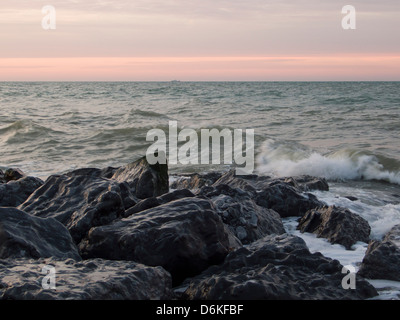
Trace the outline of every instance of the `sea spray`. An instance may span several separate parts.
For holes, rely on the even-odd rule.
[[[362,151],[356,151],[348,149],[344,149],[331,153],[323,154],[299,144],[287,143],[268,139],[263,144],[257,157],[257,172],[265,174],[271,174],[279,176],[311,175],[325,178],[334,181],[359,180],[380,180],[400,185],[400,172],[398,168],[391,168],[391,171],[381,163],[376,155],[366,153]]]

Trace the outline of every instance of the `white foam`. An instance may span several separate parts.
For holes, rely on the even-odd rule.
[[[332,191],[328,192],[316,191],[314,193],[317,197],[319,199],[329,205],[334,205],[347,208],[367,220],[371,228],[371,233],[370,237],[373,239],[382,239],[385,234],[395,225],[400,223],[400,204],[386,204],[378,205],[374,202],[368,203],[361,198],[357,201],[350,201],[349,199],[335,195]],[[366,198],[376,196],[370,192],[354,189],[356,194],[359,196],[363,196]],[[361,195],[363,191],[364,195]]]
[[[287,233],[295,235],[303,239],[306,243],[311,253],[320,252],[325,256],[337,260],[344,266],[352,265],[358,271],[359,265],[363,258],[367,249],[368,243],[358,242],[352,246],[352,250],[347,250],[344,246],[337,244],[331,244],[327,239],[323,238],[317,238],[316,234],[310,233],[302,233],[298,230],[296,230],[297,224],[298,226],[297,218],[291,217],[283,219],[283,222]]]
[[[311,175],[325,178],[329,180],[343,181],[348,180],[357,180],[361,179],[368,180],[381,180],[400,185],[400,172],[386,170],[375,156],[343,150],[335,153],[324,155],[300,145],[280,143],[272,140],[267,140],[262,147],[260,153],[257,158],[257,171],[264,174],[280,176]]]
[[[400,298],[400,282],[396,281],[384,280],[379,279],[375,280],[367,279],[368,282],[376,288],[379,293],[379,296],[373,298],[370,300],[399,300]]]
[[[332,245],[327,239],[319,238],[314,234],[310,233],[302,233],[298,230],[296,230],[298,218],[294,217],[284,218],[283,221],[286,231],[291,234],[301,237],[306,243],[311,253],[319,252],[325,256],[339,261],[344,266],[353,266],[356,272],[358,271],[361,263],[365,255],[368,245],[362,242],[358,242],[352,246],[351,250],[347,250],[344,246],[336,244]],[[400,300],[400,282],[387,280],[375,280],[365,279],[373,285],[377,290],[379,295],[370,300]]]

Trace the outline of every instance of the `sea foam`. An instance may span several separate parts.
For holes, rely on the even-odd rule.
[[[388,169],[381,163],[376,155],[366,153],[362,151],[357,151],[346,149],[327,154],[323,154],[300,145],[292,143],[282,143],[269,139],[263,144],[257,157],[257,171],[263,174],[272,174],[278,176],[285,176],[308,175],[322,177],[334,181],[359,180],[379,180],[400,185],[400,173],[398,169],[394,168]]]

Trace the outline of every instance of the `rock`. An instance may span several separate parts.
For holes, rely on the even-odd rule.
[[[90,228],[109,223],[125,214],[125,209],[121,194],[120,183],[105,178],[88,175],[72,174],[68,175],[55,175],[48,178],[43,186],[38,189],[22,204],[18,208],[30,214],[40,217],[53,217],[65,225],[70,232],[75,242],[78,244],[82,238],[86,235]]]
[[[130,208],[125,212],[125,217],[127,217],[133,214],[149,209],[159,206],[162,204],[158,198],[156,197],[151,197],[139,201],[137,204]]]
[[[329,186],[326,180],[327,179],[306,175],[301,175],[301,176],[273,178],[266,176],[258,176],[253,180],[252,184],[257,190],[261,190],[267,188],[271,185],[277,184],[278,183],[282,183],[290,186],[296,189],[296,193],[297,192],[301,193],[315,190],[324,191],[329,191]]]
[[[120,261],[109,261],[96,259],[78,262],[68,259],[63,261],[55,259],[41,259],[37,260],[23,259],[0,260],[0,300],[164,300],[171,299],[171,277],[163,268],[146,266],[134,262]],[[55,267],[55,290],[42,288],[42,282],[47,280],[43,278],[48,274],[42,271],[45,266]]]
[[[151,266],[161,266],[171,273],[174,285],[180,282],[185,278],[199,273],[211,265],[221,263],[228,252],[230,243],[228,232],[219,216],[213,207],[211,201],[195,198],[186,198],[177,200],[146,210],[134,214],[126,218],[118,220],[108,225],[92,228],[87,238],[79,245],[83,258],[92,258],[96,257],[113,260],[133,260]]]
[[[8,168],[4,173],[4,179],[6,182],[13,181],[20,179],[24,177],[25,177],[25,175],[20,169],[16,168]]]
[[[198,276],[185,281],[181,287],[188,287],[184,292],[182,298],[192,300],[293,300],[297,299],[310,300],[339,300],[362,299],[370,298],[377,295],[376,289],[361,277],[356,276],[356,290],[345,290],[341,285],[344,274],[342,274],[342,267],[338,261],[327,258],[319,253],[311,254],[305,243],[301,238],[285,234],[276,236],[268,236],[253,243],[230,253],[226,258],[223,264],[211,267]]]
[[[239,240],[243,241],[244,240],[248,237],[246,230],[246,229],[241,226],[237,226],[235,231],[237,232],[235,232]]]
[[[304,191],[311,191],[315,190],[324,191],[329,191],[329,186],[326,180],[327,179],[322,178],[314,177],[308,175],[305,175],[301,176],[292,177],[295,182],[298,188],[302,189]]]
[[[242,175],[238,176],[235,174],[235,170],[230,170],[230,171],[221,176],[212,186],[217,187],[215,186],[222,185],[227,185],[233,188],[238,188],[249,193],[254,194],[256,193],[256,189],[252,186],[252,181],[256,179],[258,177],[255,175],[246,175],[248,176]]]
[[[351,201],[356,201],[359,199],[357,197],[351,196],[346,196],[344,197]]]
[[[92,178],[99,178],[112,179],[113,176],[118,169],[113,167],[107,167],[102,169],[94,168],[83,168],[72,171],[65,174],[65,175],[70,177],[81,176],[83,175]],[[121,182],[117,182],[120,190],[120,194],[123,201],[125,210],[126,210],[135,205],[139,200],[132,194],[128,183],[123,181]]]
[[[16,207],[18,206],[28,199],[28,198],[33,192],[45,183],[40,179],[35,177],[27,176],[29,177],[24,177],[15,181],[13,180],[7,183],[0,184],[0,207]]]
[[[186,189],[178,189],[180,190],[175,190],[158,197],[152,197],[144,199],[140,201],[134,206],[128,210],[126,211],[125,216],[129,216],[135,213],[156,207],[163,204],[176,200],[188,197],[194,197],[195,195],[190,191]]]
[[[79,255],[78,250],[73,241],[67,229],[59,222],[52,218],[41,218],[33,216],[14,208],[0,208],[0,259],[11,258],[45,258],[49,257],[66,258],[71,258],[77,260],[81,259]]]
[[[169,191],[169,180],[167,164],[159,164],[151,165],[147,162],[146,157],[144,157],[132,163],[122,167],[115,171],[111,179],[120,182],[127,182],[132,192],[137,198],[142,199],[159,196]]]
[[[320,237],[328,239],[333,244],[340,244],[349,250],[355,243],[359,241],[368,243],[371,229],[367,221],[358,215],[347,209],[334,206],[325,206],[320,208],[310,210],[301,218],[297,228],[299,230],[303,233],[308,232],[313,233]]]
[[[208,173],[203,173],[185,174],[177,176],[176,180],[171,183],[170,188],[173,189],[187,189],[195,191],[199,190],[205,186],[210,186],[216,182],[223,174],[219,172],[210,172]]]
[[[213,184],[214,187],[223,184],[228,185],[233,188],[238,188],[249,193],[259,206],[276,211],[282,217],[297,216],[301,216],[308,210],[325,205],[325,203],[321,202],[313,195],[309,193],[304,193],[305,186],[312,181],[320,179],[306,176],[298,178],[299,182],[294,179],[284,178],[273,179],[267,176],[247,175],[249,176],[236,176],[233,169],[225,174]]]
[[[179,190],[175,190],[171,192],[167,193],[164,194],[156,198],[162,203],[162,204],[167,203],[172,201],[195,196],[190,190],[186,189],[181,189]]]
[[[0,168],[0,184],[5,183],[6,183],[5,176],[4,178],[4,173]]]
[[[384,279],[396,281],[400,281],[400,224],[393,227],[385,236],[382,241],[374,240],[370,242],[363,260],[359,269],[358,274],[366,278],[373,279]]]
[[[302,194],[293,187],[286,183],[277,181],[276,183],[273,183],[261,191],[257,192],[256,203],[261,206],[272,209],[280,214],[281,217],[298,216],[302,216],[309,210],[320,207],[325,205],[325,203],[321,202],[313,195],[309,193]]]
[[[99,177],[104,178],[111,179],[112,177],[118,169],[118,168],[111,167],[107,167],[102,169],[96,168],[82,168],[71,171],[65,174],[68,176],[75,176],[84,175],[94,177]]]
[[[212,187],[204,187],[196,196],[207,198],[213,202],[219,213],[224,223],[228,225],[233,233],[240,239],[243,244],[247,244],[259,239],[267,235],[274,234],[281,234],[286,232],[279,214],[272,210],[257,205],[252,198],[252,194],[239,189],[222,184]]]

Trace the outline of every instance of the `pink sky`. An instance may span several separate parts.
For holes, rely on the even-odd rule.
[[[14,81],[24,80],[29,81],[128,81],[165,81],[177,79],[191,81],[214,81],[223,80],[262,81],[282,81],[289,80],[308,81],[331,80],[335,81],[368,79],[379,80],[398,80],[400,72],[400,56],[337,56],[329,57],[319,56],[316,57],[176,57],[141,58],[137,57],[98,57],[40,58],[6,58],[0,59],[1,80]]]
[[[385,0],[378,2],[356,0],[351,2],[357,11],[357,30],[343,30],[341,26],[343,4],[324,0],[320,1],[284,0],[279,2],[264,0],[206,0],[178,1],[130,0],[108,1],[102,0],[38,1],[9,0],[3,2],[0,14],[0,81],[95,81],[166,81],[175,79],[195,81],[242,80],[254,81],[339,80],[400,80],[400,43],[398,33],[400,29],[400,5],[398,0]],[[43,30],[40,23],[44,15],[41,11],[44,4],[54,6],[56,10],[56,30]]]

